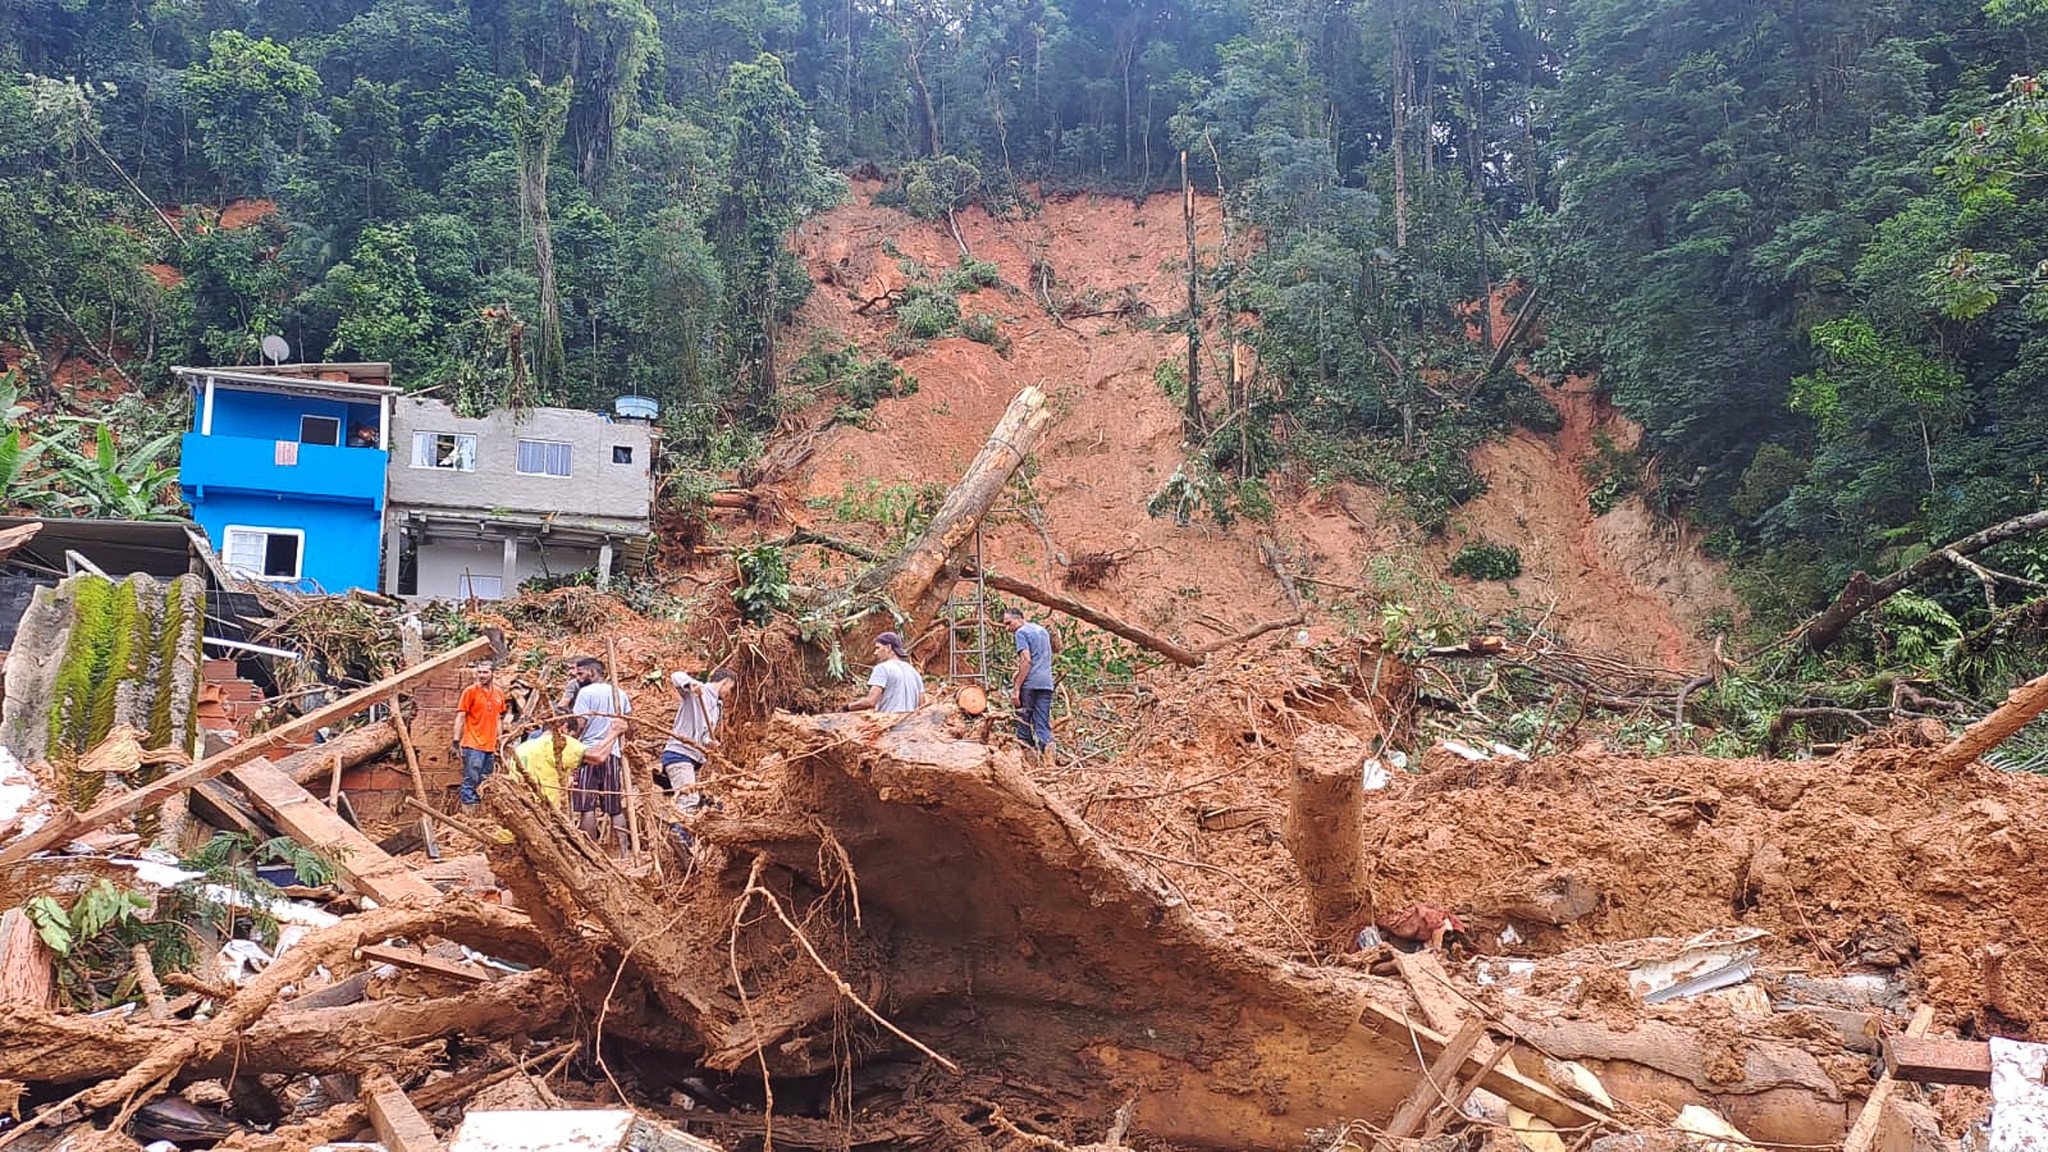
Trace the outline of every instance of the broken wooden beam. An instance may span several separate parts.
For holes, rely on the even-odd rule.
[[[1397,1109],[1384,1134],[1389,1141],[1411,1137],[1437,1107],[1448,1103],[1450,1093],[1461,1078],[1463,1066],[1486,1035],[1486,1026],[1481,1020],[1473,1019],[1466,1022],[1423,1071],[1422,1077]]]
[[[230,770],[230,780],[240,788],[262,814],[300,844],[334,854],[336,873],[342,886],[388,905],[405,902],[432,903],[441,900],[441,893],[309,793],[268,760],[257,759]]]
[[[1876,1137],[1886,1103],[1896,1088],[1897,1081],[1888,1068],[1886,1072],[1879,1077],[1843,1145],[1843,1152],[1868,1152]],[[1932,1005],[1923,1004],[1915,1012],[1904,1034],[1907,1039],[1923,1037],[1933,1022],[1934,1012]]]
[[[359,1096],[365,1107],[373,1130],[389,1152],[442,1152],[443,1145],[431,1126],[388,1073],[380,1071],[364,1076]]]
[[[1984,1042],[1941,1037],[1901,1035],[1886,1038],[1882,1044],[1886,1073],[1896,1080],[1917,1083],[1959,1084],[1987,1088],[1991,1083],[1992,1066],[1989,1045]]]
[[[379,964],[387,964],[444,977],[472,985],[489,983],[492,977],[480,968],[429,954],[418,949],[379,944],[364,946],[358,954],[364,959]]]
[[[320,728],[346,718],[386,699],[391,694],[491,650],[491,640],[479,638],[290,720],[158,780],[106,800],[81,814],[60,814],[36,831],[0,848],[0,864],[11,863],[65,843],[83,833],[155,805],[196,785],[314,734]]]

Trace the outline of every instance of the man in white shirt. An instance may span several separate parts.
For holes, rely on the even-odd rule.
[[[606,679],[603,663],[592,657],[581,657],[573,664],[574,678],[557,709],[571,711],[583,724],[577,736],[585,747],[583,759],[573,775],[570,791],[570,807],[586,834],[598,840],[606,823],[617,825],[623,820],[623,779],[619,751],[629,729],[630,701],[626,694]]]
[[[678,696],[679,702],[670,740],[661,752],[661,767],[678,809],[689,810],[698,807],[703,799],[696,790],[699,770],[704,763],[707,749],[716,743],[714,735],[722,717],[723,696],[736,685],[736,677],[729,669],[719,668],[701,682],[682,669],[671,674],[670,681]]]
[[[864,697],[845,706],[844,711],[871,710],[888,713],[914,712],[922,705],[924,686],[921,674],[907,661],[907,652],[899,635],[891,630],[877,637],[873,650],[875,665],[868,680],[868,692]]]

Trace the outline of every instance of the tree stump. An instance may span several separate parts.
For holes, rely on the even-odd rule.
[[[1288,816],[1285,828],[1286,845],[1309,885],[1310,905],[1317,933],[1325,942],[1339,939],[1353,926],[1364,895],[1364,800],[1362,768],[1366,753],[1364,743],[1350,732],[1334,726],[1320,725],[1308,729],[1297,740],[1293,751]]]

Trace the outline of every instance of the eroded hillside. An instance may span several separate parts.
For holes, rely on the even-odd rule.
[[[1276,514],[1270,526],[1242,521],[1230,530],[1147,515],[1147,503],[1183,462],[1179,407],[1155,376],[1161,365],[1184,360],[1185,337],[1152,320],[1184,312],[1186,259],[1179,198],[1056,197],[1021,219],[997,219],[976,207],[959,214],[960,234],[975,258],[996,264],[1004,282],[961,296],[961,311],[996,316],[1009,350],[952,335],[919,344],[902,340],[884,297],[954,266],[961,254],[948,228],[873,202],[878,186],[863,184],[851,201],[799,228],[794,247],[815,281],[798,347],[852,345],[873,356],[895,354],[919,385],[914,395],[882,401],[863,426],[835,426],[820,442],[800,483],[813,515],[830,518],[891,487],[952,483],[1019,387],[1035,383],[1050,391],[1059,416],[1023,495],[991,520],[984,543],[991,566],[1052,585],[1077,556],[1109,554],[1120,560],[1114,577],[1088,595],[1105,608],[1196,643],[1287,612],[1287,600],[1259,545],[1267,537],[1323,601],[1445,580],[1465,606],[1488,617],[1516,610],[1575,645],[1671,669],[1698,663],[1709,623],[1732,607],[1717,567],[1631,496],[1600,516],[1589,505],[1585,466],[1601,439],[1627,448],[1637,433],[1580,378],[1540,390],[1559,408],[1563,428],[1552,435],[1519,429],[1476,456],[1490,487],[1437,539],[1427,539],[1371,489],[1348,483],[1313,489],[1297,477],[1274,477]],[[1480,538],[1519,547],[1525,574],[1511,582],[1482,584],[1447,577],[1448,558],[1466,541]],[[1055,320],[1043,301],[1048,268],[1059,300],[1137,301],[1139,316]],[[1216,201],[1198,200],[1198,247],[1206,263],[1225,240]]]

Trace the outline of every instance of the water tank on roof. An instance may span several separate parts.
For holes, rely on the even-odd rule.
[[[658,418],[660,411],[659,402],[653,398],[634,395],[616,398],[614,406],[615,415],[618,419],[651,423]]]

